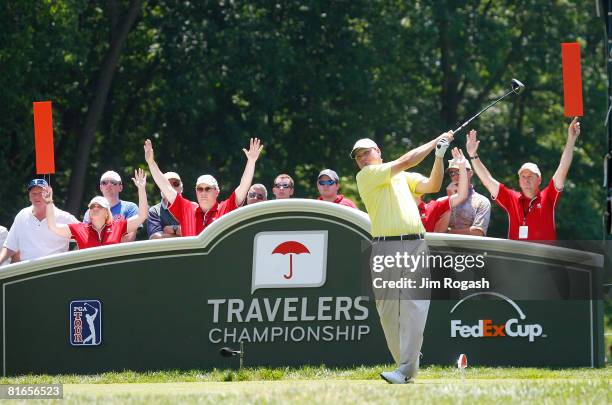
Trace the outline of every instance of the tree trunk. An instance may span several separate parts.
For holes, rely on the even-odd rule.
[[[109,2],[110,13],[111,33],[112,31],[110,45],[103,62],[100,71],[87,112],[82,130],[79,137],[74,161],[72,167],[67,204],[67,210],[76,215],[80,208],[83,196],[86,171],[90,160],[90,155],[97,126],[105,107],[109,90],[117,67],[122,48],[135,22],[140,10],[141,0],[132,0],[125,16],[121,21],[117,21],[113,1]]]

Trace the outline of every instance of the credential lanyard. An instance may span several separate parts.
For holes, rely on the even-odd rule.
[[[522,207],[524,215],[523,220],[523,224],[521,225],[525,226],[527,217],[531,211],[536,200],[538,196],[536,195],[537,196],[533,197],[529,203],[528,209],[526,210],[525,211],[525,206],[526,205],[522,204]]]

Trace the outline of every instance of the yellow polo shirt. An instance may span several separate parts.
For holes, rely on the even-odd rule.
[[[371,220],[371,236],[396,236],[404,234],[424,233],[425,232],[413,194],[416,194],[415,187],[426,178],[418,173],[401,172],[391,177],[391,162],[377,165],[369,165],[360,170],[356,177],[359,194],[365,205]]]

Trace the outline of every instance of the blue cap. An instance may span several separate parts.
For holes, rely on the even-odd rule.
[[[39,187],[44,187],[48,186],[47,180],[39,178],[35,178],[30,181],[27,188],[28,192],[32,189],[31,188],[38,186]]]

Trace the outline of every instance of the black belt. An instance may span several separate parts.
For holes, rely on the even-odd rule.
[[[376,241],[392,241],[413,240],[419,240],[424,239],[424,234],[420,233],[418,234],[405,234],[397,236],[382,236],[374,237],[373,240]]]

